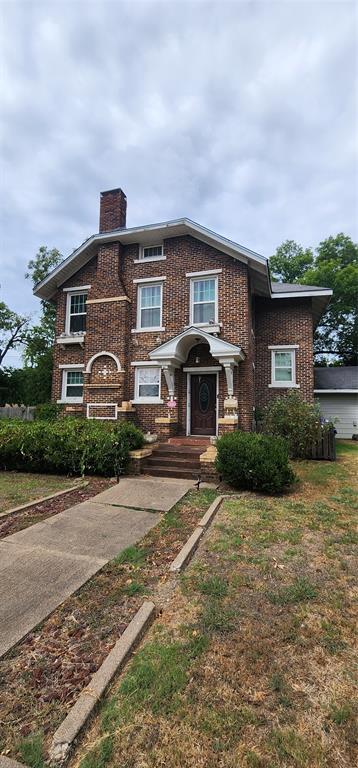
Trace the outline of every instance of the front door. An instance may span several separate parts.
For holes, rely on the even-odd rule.
[[[216,374],[191,374],[191,404],[190,433],[193,435],[216,435]]]

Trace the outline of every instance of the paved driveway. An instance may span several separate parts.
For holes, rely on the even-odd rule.
[[[120,551],[140,540],[159,520],[161,516],[156,510],[169,509],[194,483],[182,480],[148,478],[124,479],[117,485],[89,500],[3,539],[0,543],[0,656],[15,644]]]

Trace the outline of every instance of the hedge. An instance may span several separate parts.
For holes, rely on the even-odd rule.
[[[243,489],[256,490],[272,493],[279,493],[289,487],[295,480],[295,475],[289,464],[287,445],[285,440],[255,433],[246,433],[237,431],[223,436],[217,441],[217,451],[216,466],[217,470],[224,480],[234,487]]]
[[[44,421],[24,422],[16,420],[0,420],[0,469],[77,475],[92,474],[111,476],[124,473],[129,461],[129,451],[143,446],[144,438],[140,430],[128,422],[117,424],[68,417],[55,421]]]

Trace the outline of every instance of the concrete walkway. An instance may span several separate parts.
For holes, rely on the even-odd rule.
[[[193,485],[192,481],[145,477],[123,479],[119,483],[94,497],[30,527],[7,537],[0,542],[0,657],[7,651],[111,559],[125,548],[140,540],[160,519],[160,512],[169,510]]]

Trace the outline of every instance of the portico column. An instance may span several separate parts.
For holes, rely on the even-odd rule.
[[[174,398],[175,385],[174,380],[174,373],[175,369],[173,365],[167,364],[162,364],[162,371],[163,371],[167,386],[169,396],[170,400]]]

